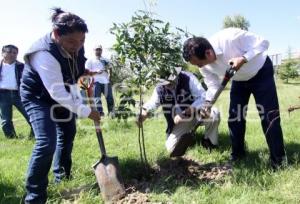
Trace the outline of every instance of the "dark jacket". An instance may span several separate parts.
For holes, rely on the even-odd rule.
[[[63,81],[65,84],[66,90],[69,91],[68,85],[72,85],[77,83],[78,78],[84,73],[85,69],[84,67],[86,59],[84,56],[84,49],[82,48],[79,52],[75,62],[70,59],[66,58],[61,52],[58,46],[50,40],[50,36],[46,35],[43,40],[44,45],[40,46],[41,47],[36,46],[36,48],[32,48],[29,52],[25,54],[25,67],[22,79],[22,83],[21,88],[22,92],[21,94],[27,98],[37,98],[51,105],[58,103],[54,100],[53,100],[45,87],[38,73],[31,67],[29,57],[34,53],[41,51],[48,51],[59,63],[61,67],[61,71],[63,76]],[[75,74],[75,81],[73,81],[71,71],[69,65],[75,63],[76,63],[78,68],[77,72]]]
[[[160,105],[161,103],[163,109],[164,115],[167,121],[167,131],[166,129],[167,136],[172,132],[174,125],[174,123],[172,115],[174,115],[174,109],[175,104],[178,104],[182,111],[192,104],[195,100],[191,93],[189,85],[190,77],[186,74],[182,72],[180,72],[179,76],[178,74],[178,79],[175,92],[175,98],[171,91],[167,89],[163,86],[159,86],[156,88],[158,95],[160,99]]]
[[[59,63],[61,67],[62,77],[63,75],[63,81],[68,92],[70,91],[68,85],[76,84],[80,76],[82,76],[85,70],[84,66],[86,59],[84,56],[84,49],[82,48],[79,52],[73,63],[73,59],[67,57],[63,55],[60,49],[51,39],[49,34],[48,34],[37,41],[29,50],[24,56],[25,64],[24,72],[22,77],[21,90],[21,94],[22,100],[25,99],[29,100],[36,99],[40,100],[47,104],[52,105],[59,104],[53,99],[52,99],[49,93],[45,87],[37,71],[32,68],[30,64],[30,56],[35,53],[41,51],[46,51],[50,53]],[[70,111],[64,107],[60,106],[56,106],[55,112],[59,118],[68,118]],[[74,81],[71,73],[70,64],[77,64],[77,71],[75,72]]]

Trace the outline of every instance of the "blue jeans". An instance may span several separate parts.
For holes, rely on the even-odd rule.
[[[18,91],[6,90],[0,89],[0,114],[2,130],[3,130],[5,136],[9,138],[17,136],[16,135],[16,134],[12,120],[13,106],[14,105],[24,117],[29,124],[29,119],[27,114],[24,108]]]
[[[232,157],[239,157],[245,155],[245,146],[244,142],[246,126],[246,115],[248,102],[251,94],[253,94],[261,121],[261,125],[266,138],[270,153],[270,157],[272,164],[280,164],[285,157],[285,153],[283,139],[283,135],[280,122],[279,104],[273,74],[274,76],[273,66],[271,60],[267,56],[266,62],[260,70],[254,77],[247,81],[233,81],[230,94],[230,98],[229,119],[228,123],[232,145]]]
[[[66,109],[61,107],[56,109],[51,109],[51,105],[43,101],[36,99],[27,99],[22,97],[23,104],[29,116],[35,135],[36,141],[29,164],[26,181],[26,186],[27,194],[25,200],[28,203],[45,203],[47,199],[48,174],[54,156],[53,170],[56,182],[59,182],[63,177],[70,178],[72,161],[71,156],[76,129],[75,118],[74,114],[70,112]]]
[[[112,91],[112,87],[110,83],[106,84],[101,84],[103,83],[96,82],[94,85],[94,92],[95,102],[98,112],[103,113],[103,109],[101,99],[101,94],[104,94],[105,98],[106,98],[108,111],[109,113],[114,111],[114,101]]]

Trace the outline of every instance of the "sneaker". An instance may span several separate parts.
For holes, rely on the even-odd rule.
[[[11,139],[17,138],[17,137],[16,133],[13,133],[9,135],[5,135],[6,138]]]

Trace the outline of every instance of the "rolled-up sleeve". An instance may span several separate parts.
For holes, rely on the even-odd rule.
[[[194,98],[194,102],[190,105],[193,107],[197,109],[199,109],[204,103],[206,98],[206,94],[205,91],[202,86],[198,79],[193,75],[191,73],[190,78],[189,85],[191,93]]]
[[[265,51],[269,48],[269,41],[268,41],[261,37],[251,32],[241,30],[237,38],[239,47],[245,54],[242,55],[249,61],[255,57],[257,55],[264,52]]]
[[[217,74],[215,74],[207,70],[203,67],[204,68],[200,68],[200,72],[202,75],[204,79],[205,84],[207,85],[208,89],[206,92],[206,100],[211,101],[213,98],[215,94],[220,86],[220,80]]]
[[[160,101],[159,98],[156,87],[153,91],[151,98],[142,106],[148,111],[156,110],[160,105]]]

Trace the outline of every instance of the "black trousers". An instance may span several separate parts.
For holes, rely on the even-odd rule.
[[[245,138],[247,105],[251,94],[253,94],[260,117],[261,121],[261,125],[266,138],[270,153],[270,156],[272,163],[277,164],[281,163],[285,155],[282,130],[280,123],[280,117],[278,100],[274,78],[274,72],[272,63],[269,57],[267,57],[266,62],[260,70],[254,77],[247,81],[233,81],[230,94],[230,99],[229,118],[228,123],[232,145],[232,157],[239,157],[245,155],[245,146],[244,142]]]

